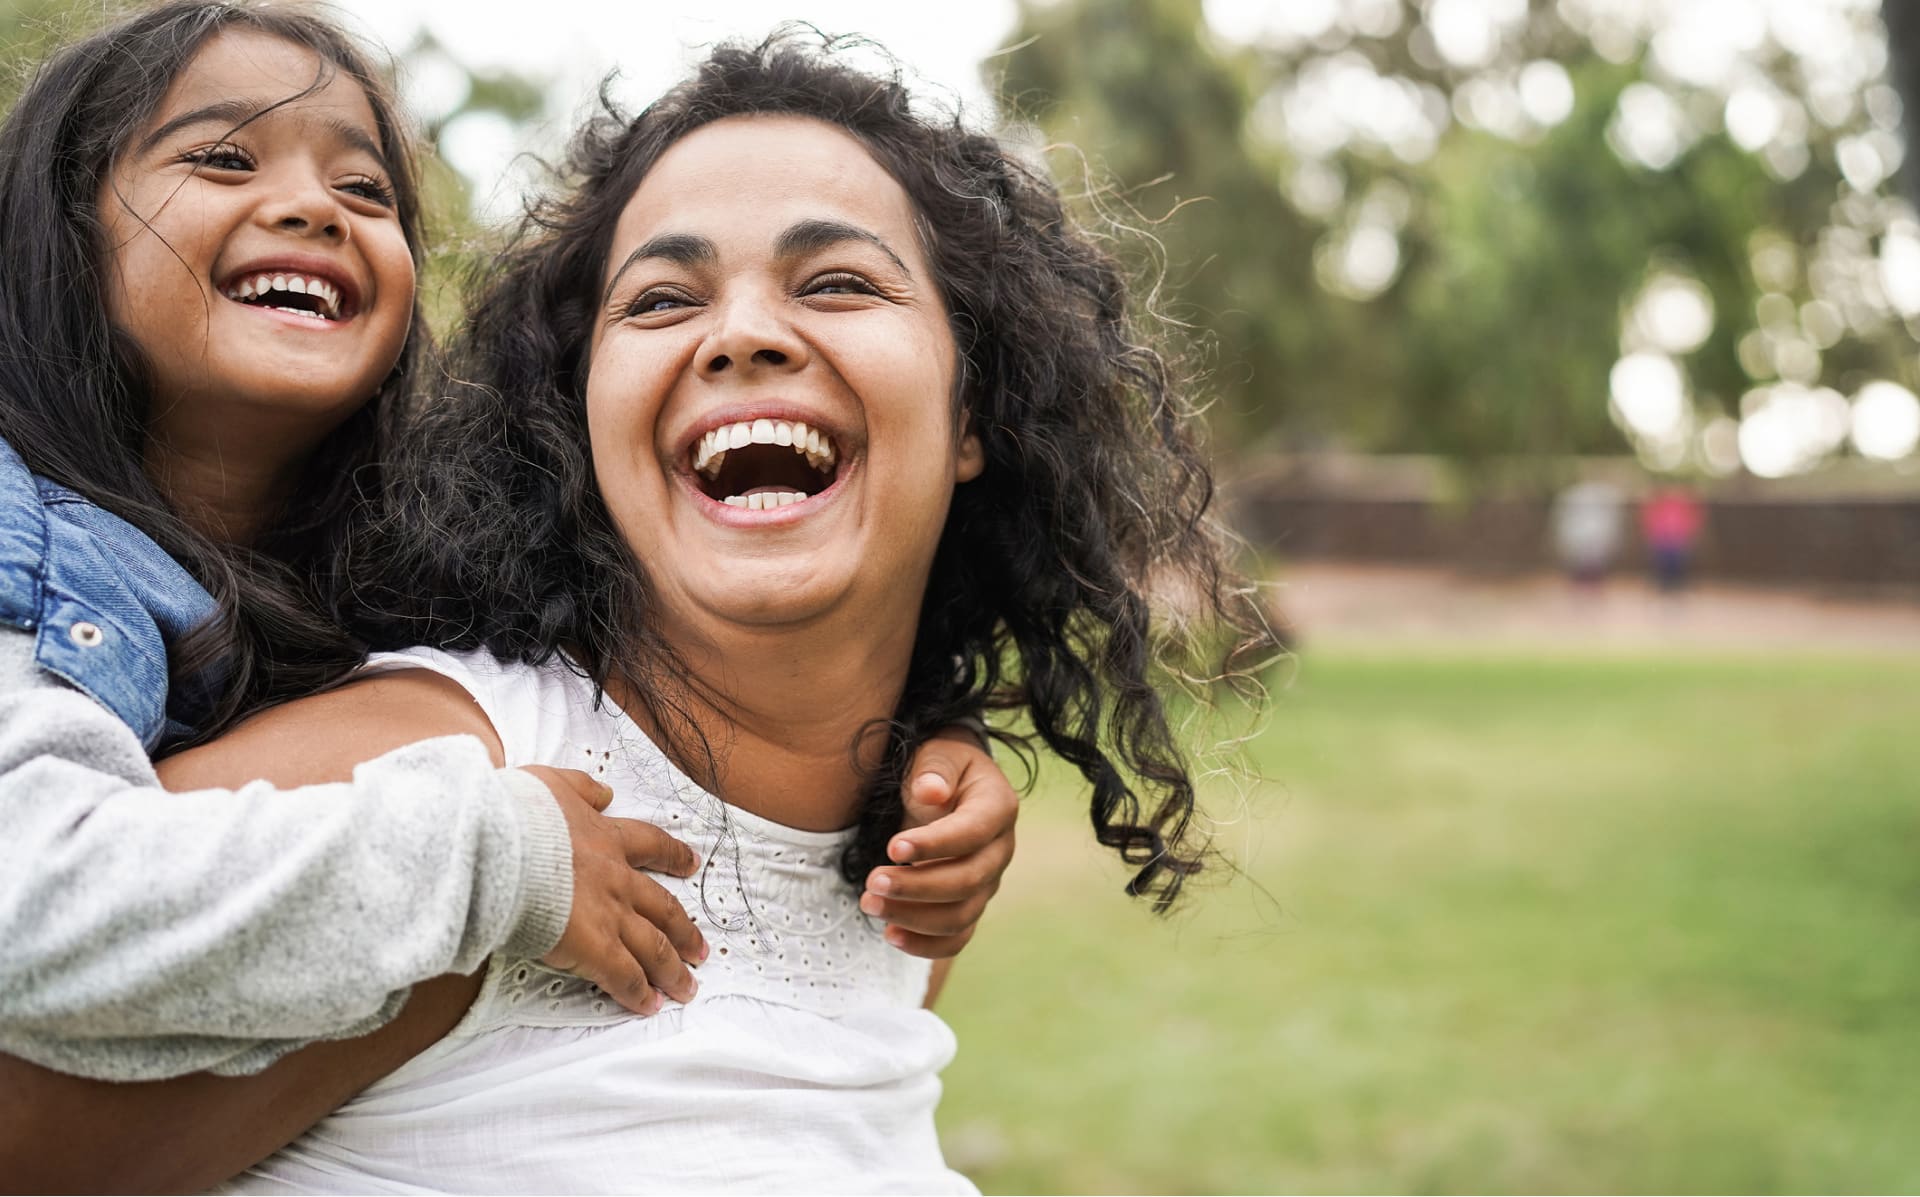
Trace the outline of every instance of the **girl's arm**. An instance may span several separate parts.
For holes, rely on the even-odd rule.
[[[278,791],[265,784],[176,795],[162,791],[136,737],[108,711],[34,665],[31,634],[0,631],[0,891],[0,1049],[68,1072],[133,1080],[209,1069],[249,1071],[316,1037],[368,1032],[395,1014],[410,984],[433,975],[473,970],[492,950],[525,944],[531,954],[550,948],[567,919],[572,881],[567,823],[552,796],[523,776],[497,771],[481,745],[465,739],[411,749],[360,770],[355,782]],[[328,779],[356,776],[346,761]],[[380,953],[344,949],[378,942]],[[361,742],[365,756],[388,746]]]

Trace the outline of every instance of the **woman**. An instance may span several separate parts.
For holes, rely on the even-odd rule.
[[[1038,738],[1084,773],[1096,835],[1138,868],[1130,887],[1165,908],[1198,865],[1191,781],[1154,689],[1149,579],[1232,626],[1219,556],[1203,522],[1210,487],[1159,359],[1133,337],[1118,268],[1065,218],[1055,192],[987,137],[916,115],[900,82],[857,73],[793,36],[722,48],[689,80],[630,123],[611,113],[580,135],[573,194],[538,212],[475,311],[464,373],[484,383],[433,408],[415,444],[382,563],[387,609],[367,615],[370,636],[433,644],[377,658],[372,679],[268,713],[192,763],[215,771],[299,727],[327,727],[372,739],[463,731],[486,740],[503,762],[604,761],[618,811],[676,823],[708,863],[700,879],[670,883],[715,946],[695,997],[639,1020],[522,961],[496,958],[472,1011],[450,1035],[234,1184],[235,1191],[483,1189],[965,1189],[941,1162],[931,1118],[951,1037],[921,1005],[928,980],[852,912],[877,908],[855,890],[895,820],[901,764],[927,731],[983,700],[1024,709]],[[891,870],[894,894],[911,898],[917,870]]]
[[[0,495],[0,766],[0,803],[9,830],[0,857],[0,1048],[66,1072],[125,1080],[195,1072],[251,1073],[313,1040],[365,1033],[392,1018],[417,980],[472,970],[497,949],[537,956],[605,982],[616,1000],[647,1009],[656,986],[687,995],[702,943],[678,906],[636,867],[692,868],[687,852],[659,832],[599,816],[605,797],[588,777],[497,770],[473,741],[416,746],[358,773],[292,779],[343,783],[278,794],[242,776],[188,796],[160,794],[143,750],[210,732],[261,702],[315,687],[358,659],[363,646],[335,623],[321,592],[339,581],[331,563],[352,541],[349,516],[422,356],[413,295],[419,233],[406,127],[362,51],[327,21],[297,9],[191,2],[145,11],[56,56],[36,78],[0,132],[0,254]],[[93,1086],[7,1060],[0,1164],[9,1182],[87,1184],[74,1174],[26,1172],[54,1155],[59,1133],[104,1120],[164,1143],[192,1105],[173,1091]],[[288,1120],[240,1162],[257,1157],[366,1081],[323,1045],[284,1074],[309,1081],[212,1086],[241,1108]],[[978,889],[945,903],[915,951],[956,951],[986,895]],[[943,856],[937,827],[900,841]],[[165,1103],[155,1123],[127,1116],[141,1099]],[[85,1168],[111,1156],[75,1151],[64,1161]],[[140,1183],[92,1173],[103,1188]],[[283,745],[276,768],[300,760]]]

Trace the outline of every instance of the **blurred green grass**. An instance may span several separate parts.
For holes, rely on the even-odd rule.
[[[961,1041],[940,1116],[948,1156],[988,1192],[1511,1191],[1917,1191],[1920,1177],[1920,657],[1695,659],[1390,658],[1338,653],[1306,657],[1248,754],[1264,781],[1211,791],[1221,841],[1251,875],[1193,894],[1186,913],[1159,922],[1117,892],[1125,874],[1092,845],[1076,790],[1051,777],[1023,811],[1019,860],[940,1003]]]

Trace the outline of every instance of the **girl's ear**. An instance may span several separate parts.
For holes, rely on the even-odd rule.
[[[960,437],[956,446],[956,482],[967,482],[976,478],[983,472],[985,465],[984,447],[975,429],[973,416],[969,411],[964,418]]]

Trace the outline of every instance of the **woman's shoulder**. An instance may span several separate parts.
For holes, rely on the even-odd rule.
[[[490,721],[501,740],[508,766],[569,763],[559,759],[562,746],[579,740],[583,727],[593,723],[595,687],[569,660],[558,654],[538,664],[498,656],[487,649],[450,650],[429,646],[416,646],[401,650],[372,654],[361,670],[361,676],[424,669],[449,679],[468,693]]]

